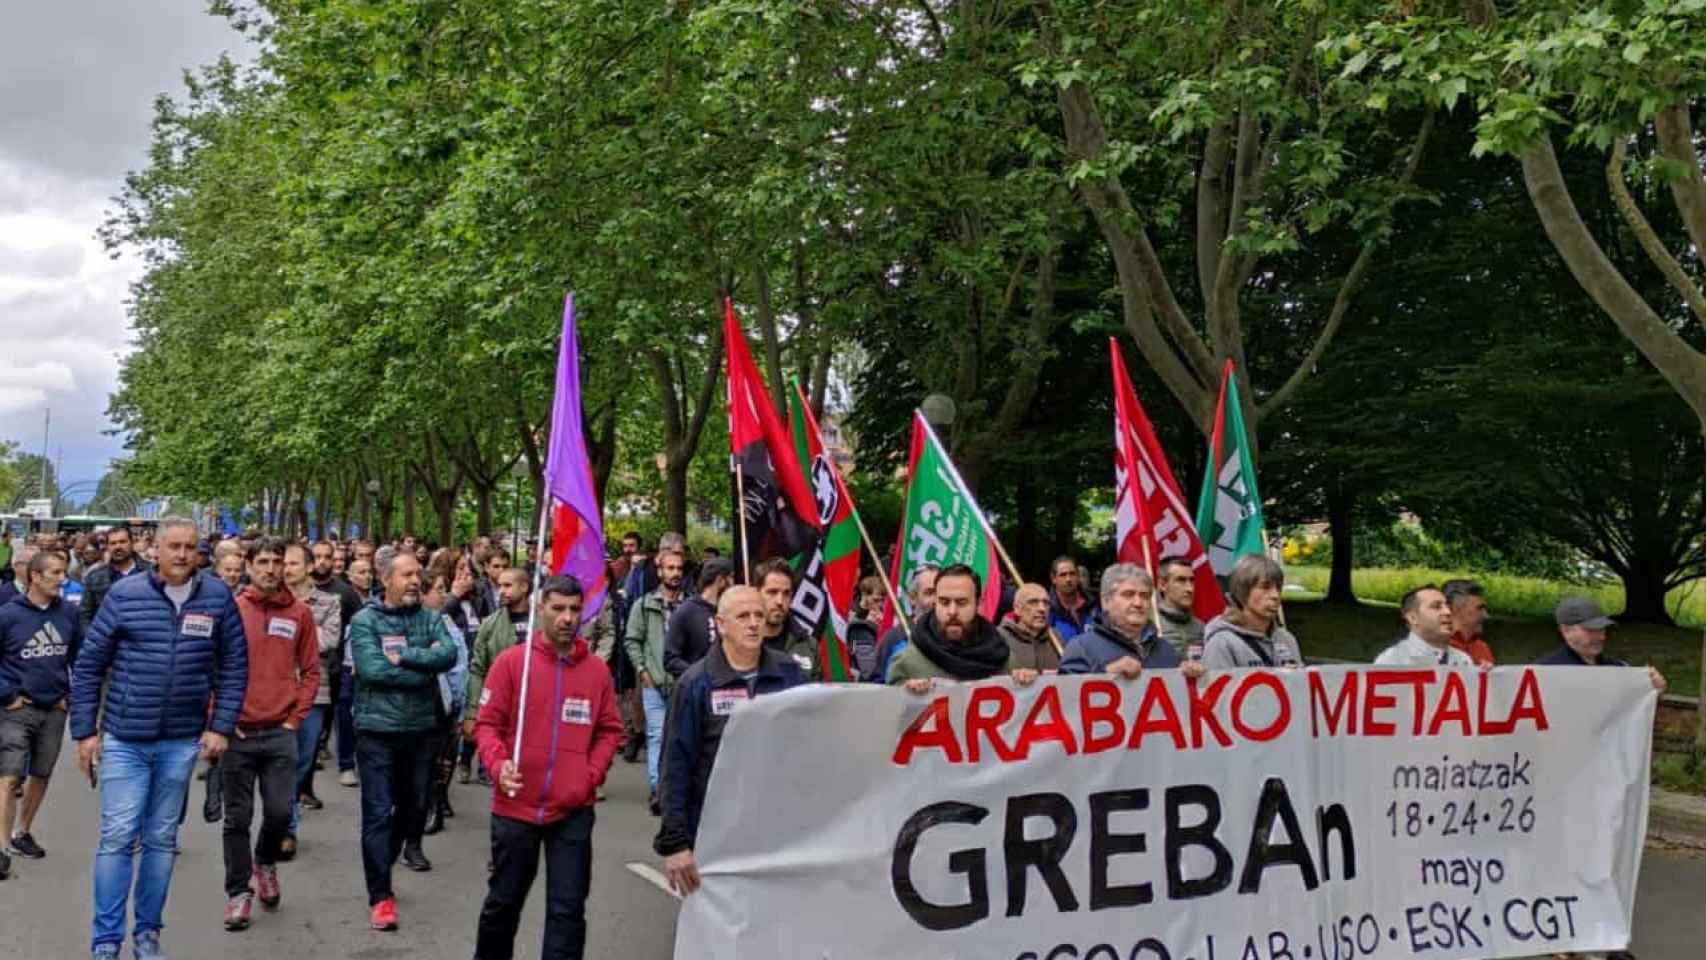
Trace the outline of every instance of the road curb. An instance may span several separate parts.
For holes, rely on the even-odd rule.
[[[1664,790],[1655,786],[1651,791],[1648,830],[1650,837],[1670,844],[1706,851],[1706,798]]]

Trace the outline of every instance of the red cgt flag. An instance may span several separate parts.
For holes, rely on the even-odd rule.
[[[1139,564],[1154,575],[1156,564],[1165,557],[1180,556],[1191,562],[1195,577],[1194,614],[1204,622],[1222,613],[1227,603],[1192,523],[1179,487],[1159,445],[1152,426],[1137,399],[1115,338],[1109,338],[1115,397],[1116,532],[1119,561]]]

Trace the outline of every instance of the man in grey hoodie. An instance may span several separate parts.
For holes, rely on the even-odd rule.
[[[1227,592],[1231,607],[1204,627],[1204,664],[1212,670],[1257,667],[1302,667],[1303,659],[1297,639],[1279,622],[1281,593],[1285,576],[1279,564],[1266,556],[1251,554],[1237,561],[1228,579]]]

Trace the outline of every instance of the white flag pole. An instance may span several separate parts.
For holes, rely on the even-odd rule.
[[[514,742],[512,748],[512,761],[518,769],[522,745],[532,656],[530,650],[523,648],[523,672],[517,708]],[[538,603],[538,590],[541,572],[546,564],[536,562],[529,594],[529,608],[525,644],[529,648],[532,642]],[[546,525],[551,497],[548,490],[542,491],[537,540],[542,550],[545,543]]]

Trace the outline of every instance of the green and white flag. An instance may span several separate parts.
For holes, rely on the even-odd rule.
[[[1241,557],[1264,552],[1264,522],[1247,432],[1243,420],[1233,361],[1229,358],[1225,362],[1222,381],[1209,448],[1207,465],[1197,511],[1196,528],[1216,576],[1224,580]]]

